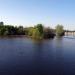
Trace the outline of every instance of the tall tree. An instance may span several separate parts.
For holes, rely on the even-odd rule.
[[[63,36],[64,35],[64,31],[63,26],[58,24],[56,27],[56,35],[59,36]]]
[[[40,31],[40,36],[44,35],[43,34],[43,25],[42,24],[38,24],[37,23],[36,28],[38,28],[39,33]]]

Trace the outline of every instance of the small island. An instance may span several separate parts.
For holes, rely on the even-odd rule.
[[[64,35],[64,31],[63,26],[58,24],[55,29],[53,29],[49,27],[44,27],[44,25],[42,24],[38,24],[33,26],[35,27],[27,27],[19,26],[9,25],[5,25],[4,22],[0,22],[0,36],[17,36],[18,35],[19,36],[24,35],[28,37],[31,37],[33,39],[47,39],[54,38],[56,36],[63,36]]]

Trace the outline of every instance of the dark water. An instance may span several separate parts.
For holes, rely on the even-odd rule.
[[[63,38],[57,38],[49,40],[33,41],[35,40],[28,39],[24,37],[25,38],[21,38],[17,37],[19,38],[0,38],[0,75],[75,75],[75,39]]]

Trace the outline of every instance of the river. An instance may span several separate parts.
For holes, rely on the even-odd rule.
[[[44,40],[36,41],[29,38],[23,37],[8,37],[10,38],[6,37],[8,38],[0,38],[0,75],[75,75],[75,39],[63,38],[65,37],[61,38],[57,38],[48,40]]]

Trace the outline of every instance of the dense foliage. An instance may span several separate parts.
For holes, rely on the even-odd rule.
[[[32,27],[29,28],[29,36],[31,36],[33,38],[37,39],[41,39],[45,38],[46,39],[53,38],[55,36],[54,31],[53,29],[48,28],[44,28],[42,24],[37,24],[36,26]]]
[[[29,36],[31,36],[33,38],[38,39],[42,39],[43,37],[43,25],[41,24],[37,24],[36,26],[29,28],[29,34],[28,32]]]
[[[62,36],[64,32],[63,27],[62,25],[57,25],[56,28],[56,33],[55,30],[48,27],[49,28],[44,27],[42,24],[38,24],[33,27],[24,28],[23,26],[17,26],[19,27],[10,25],[4,25],[4,23],[2,22],[0,22],[0,36],[4,36],[15,35],[25,35],[35,39],[41,39],[46,38],[44,39],[53,38],[55,35]]]
[[[0,24],[0,35],[5,35],[3,36],[8,35],[25,35],[25,31],[23,27],[23,26],[16,27],[9,25],[4,25],[1,21]]]
[[[48,26],[48,28],[44,28],[44,37],[45,39],[49,38],[53,38],[55,36],[55,32],[52,28],[51,30]]]

